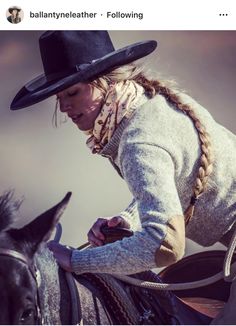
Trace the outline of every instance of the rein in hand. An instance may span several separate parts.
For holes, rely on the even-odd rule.
[[[122,281],[136,286],[141,287],[157,290],[184,290],[197,288],[209,285],[214,283],[222,279],[228,282],[232,282],[236,277],[236,262],[231,265],[232,260],[234,251],[236,247],[236,229],[235,229],[228,248],[226,252],[222,271],[210,277],[197,281],[182,283],[157,283],[146,281],[140,280],[126,275],[116,274],[111,274],[116,278]],[[114,228],[110,228],[104,225],[101,230],[105,237],[105,244],[120,240],[124,237],[129,237],[133,235],[133,231],[123,228],[118,227]],[[54,239],[56,241],[59,243],[62,233],[62,228],[59,222],[56,227],[56,233]],[[76,249],[78,250],[83,250],[92,246],[87,242]]]

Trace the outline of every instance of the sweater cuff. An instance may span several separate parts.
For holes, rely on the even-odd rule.
[[[87,272],[86,267],[88,267],[88,262],[89,256],[88,254],[87,256],[85,251],[81,252],[80,250],[74,249],[72,252],[71,259],[71,263],[72,271],[76,274],[80,274],[85,273]]]
[[[75,274],[92,273],[98,273],[102,266],[98,266],[99,264],[103,265],[104,256],[106,255],[106,250],[105,246],[101,246],[103,247],[94,247],[83,250],[82,251],[75,249],[72,251],[71,260],[71,264],[72,270]],[[95,250],[96,252],[91,253],[91,249],[93,251]]]

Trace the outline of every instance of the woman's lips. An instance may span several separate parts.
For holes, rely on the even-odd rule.
[[[72,121],[75,123],[76,123],[80,120],[83,115],[81,112],[80,114],[71,116]]]

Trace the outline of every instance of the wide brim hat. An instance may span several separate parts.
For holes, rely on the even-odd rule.
[[[12,14],[13,10],[21,11],[22,9],[18,7],[11,7],[7,10],[10,11],[8,12]]]
[[[10,106],[11,110],[18,110],[35,104],[69,87],[78,82],[89,82],[117,67],[127,64],[146,56],[155,50],[158,43],[154,40],[145,41],[132,44],[117,50],[114,47],[107,31],[49,31],[42,34],[39,40],[39,45],[44,71],[44,73],[36,77],[21,88],[14,98]]]

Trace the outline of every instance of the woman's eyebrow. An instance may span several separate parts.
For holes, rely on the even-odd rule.
[[[73,85],[73,86],[67,89],[67,93],[69,91],[73,91],[78,89],[79,87],[75,85]]]

